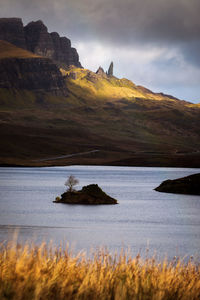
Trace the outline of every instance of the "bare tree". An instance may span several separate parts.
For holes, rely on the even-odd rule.
[[[75,190],[74,187],[76,185],[79,183],[79,180],[72,175],[70,175],[65,183],[65,186],[68,188],[67,191],[71,192]]]

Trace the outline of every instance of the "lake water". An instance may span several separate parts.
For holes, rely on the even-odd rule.
[[[101,246],[106,246],[111,251],[129,248],[132,254],[143,253],[149,247],[151,255],[155,250],[160,258],[166,255],[170,258],[175,256],[198,255],[200,248],[200,196],[195,196],[160,193],[152,190],[164,180],[173,179],[200,172],[200,169],[162,168],[91,166],[70,166],[68,167],[24,168],[0,168],[0,241],[8,240],[13,238],[13,232],[18,231],[18,240],[22,242],[28,240],[37,243],[52,240],[54,244],[67,243],[76,251],[94,249]],[[65,191],[64,183],[70,174],[77,177],[80,182],[78,188],[91,183],[97,183],[106,192],[119,201],[119,205],[108,205],[92,206],[56,204],[51,201]]]

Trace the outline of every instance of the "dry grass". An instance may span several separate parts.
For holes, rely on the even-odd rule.
[[[63,250],[62,248],[53,249],[44,244],[39,247],[19,246],[13,245],[5,246],[1,246],[0,255],[0,299],[29,300],[46,300],[50,299],[54,300],[67,299],[102,299],[106,300],[113,299],[154,299],[159,300],[176,299],[191,300],[200,299],[200,266],[195,264],[191,261],[185,264],[176,259],[170,262],[164,261],[162,263],[156,262],[154,258],[142,260],[139,255],[134,258],[130,258],[126,255],[122,253],[120,256],[110,255],[104,250],[93,255],[93,258],[86,258],[85,254],[80,254],[74,257],[68,249]]]

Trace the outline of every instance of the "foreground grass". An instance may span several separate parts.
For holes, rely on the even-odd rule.
[[[105,250],[95,253],[92,258],[86,258],[85,254],[79,254],[75,258],[69,250],[60,248],[54,249],[43,244],[39,247],[35,246],[19,246],[15,245],[1,246],[0,253],[0,299],[31,300],[46,300],[50,299],[54,300],[67,299],[103,299],[107,300],[112,299],[166,299],[188,299],[200,299],[200,265],[195,265],[191,261],[185,264],[175,258],[172,262],[163,261],[162,263],[156,262],[154,258],[142,260],[139,255],[134,258],[130,258],[123,253],[119,256],[113,255],[109,255]]]

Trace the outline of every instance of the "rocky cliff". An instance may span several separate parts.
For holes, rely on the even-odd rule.
[[[49,59],[35,55],[30,52],[26,51],[4,41],[0,41],[0,88],[17,89],[37,91],[42,91],[53,92],[57,94],[66,94],[66,89],[63,77],[56,65]]]
[[[20,18],[0,18],[0,40],[4,40],[17,46],[18,47],[26,49],[26,44],[24,32],[24,29],[22,21]]]
[[[58,66],[67,67],[73,65],[77,67],[81,67],[81,63],[79,61],[79,57],[76,49],[71,47],[71,42],[68,38],[64,37],[60,37],[58,33],[54,32],[53,33],[49,33],[47,28],[42,21],[31,22],[24,27],[21,19],[17,18],[0,18],[0,40],[4,40],[9,42],[17,46],[28,50],[36,54],[47,57],[55,61]]]

